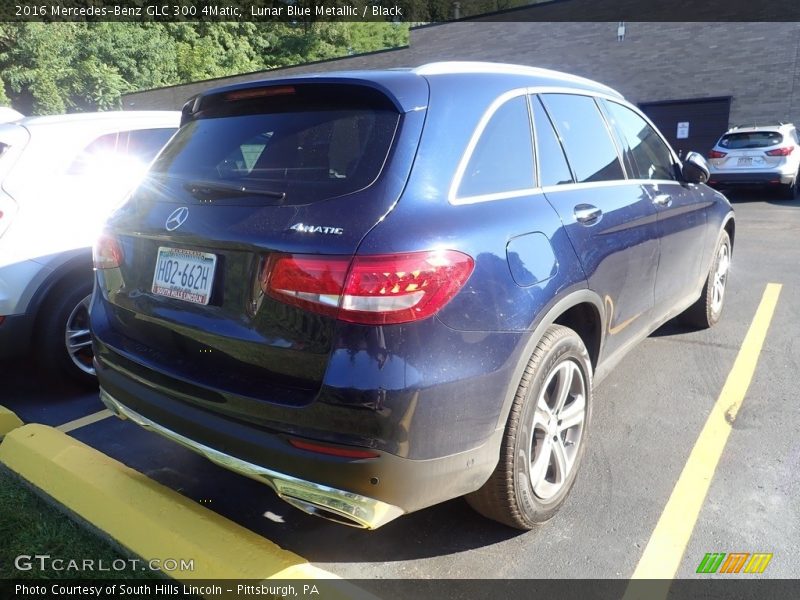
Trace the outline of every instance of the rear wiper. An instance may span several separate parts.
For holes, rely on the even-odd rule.
[[[226,183],[215,181],[191,181],[184,184],[184,188],[194,195],[213,195],[221,193],[226,194],[249,195],[258,195],[283,200],[286,196],[286,192],[280,192],[258,188],[252,188],[238,184]]]

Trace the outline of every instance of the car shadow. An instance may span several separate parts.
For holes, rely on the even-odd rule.
[[[297,523],[292,532],[291,549],[315,562],[332,563],[373,562],[395,562],[401,560],[411,560],[455,554],[474,549],[488,547],[527,534],[478,516],[461,497],[402,517],[374,531],[369,531],[345,527],[310,517]],[[527,535],[536,535],[535,531]]]
[[[99,399],[98,389],[79,385],[69,380],[61,380],[44,371],[35,359],[24,357],[0,361],[0,377],[3,383],[0,387],[0,404],[13,411],[25,422],[33,422],[56,426],[97,411],[102,410],[103,406]]]
[[[763,202],[783,206],[800,207],[800,197],[793,200],[788,200],[781,197],[778,192],[771,190],[766,191],[762,190],[754,190],[744,189],[742,190],[722,190],[726,197],[730,200],[732,204],[755,202]]]
[[[649,337],[656,337],[654,338],[673,336],[698,332],[697,328],[683,323],[677,318],[673,318],[651,333]]]
[[[70,435],[192,499],[205,499],[204,505],[282,546],[318,562],[337,562],[341,563],[410,560],[451,554],[504,542],[524,533],[480,517],[460,498],[404,516],[375,531],[355,529],[310,516],[288,506],[263,484],[225,470],[184,448],[128,422],[111,418],[74,431]],[[0,395],[0,404],[13,410],[23,421],[56,426],[104,409],[97,392],[66,381],[58,381],[44,375],[35,361],[27,359],[0,361],[0,372],[4,380]],[[275,521],[264,517],[277,514]]]

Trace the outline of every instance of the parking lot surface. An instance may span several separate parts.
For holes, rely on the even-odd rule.
[[[189,451],[131,424],[100,413],[95,422],[75,421],[104,410],[95,393],[43,380],[33,359],[0,363],[0,403],[15,411],[25,421],[65,427],[72,436],[328,570],[347,578],[630,578],[635,571],[703,428],[729,376],[769,283],[781,285],[762,346],[752,359],[755,371],[731,429],[710,484],[677,571],[678,577],[693,577],[706,552],[762,552],[774,554],[762,577],[793,578],[800,570],[796,541],[800,535],[800,438],[800,407],[796,383],[800,366],[800,250],[800,201],[787,202],[760,195],[734,195],[737,222],[733,267],[722,321],[714,329],[697,332],[669,322],[633,350],[597,389],[587,454],[569,502],[551,522],[526,534],[480,518],[460,499],[403,517],[374,532],[357,530],[308,516],[280,501],[266,486],[225,471]]]

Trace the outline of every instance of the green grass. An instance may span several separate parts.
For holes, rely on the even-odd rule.
[[[20,479],[0,468],[0,579],[76,579],[81,578],[104,579],[159,579],[163,577],[160,573],[142,569],[143,563],[139,563],[136,570],[132,567],[128,557],[117,550],[110,543],[80,525],[33,493]],[[28,570],[18,570],[15,566],[15,559],[21,555],[51,555],[49,560],[62,559],[64,563],[54,565],[64,570],[56,570],[48,563],[46,570],[41,570],[39,560],[31,558],[32,568]],[[69,568],[69,560],[76,560],[79,567],[84,559],[94,561],[95,570],[89,571]],[[111,564],[122,566],[123,559],[128,567],[124,570],[115,570]],[[96,570],[101,561],[105,570]]]

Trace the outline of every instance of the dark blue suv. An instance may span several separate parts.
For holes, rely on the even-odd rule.
[[[440,63],[407,70],[336,73],[253,82],[207,91],[186,103],[180,130],[160,154],[142,184],[110,221],[95,249],[97,284],[90,311],[101,397],[112,411],[166,436],[235,471],[268,483],[282,499],[304,511],[350,525],[373,529],[403,514],[463,495],[479,513],[525,530],[550,518],[565,501],[584,453],[592,408],[592,389],[635,343],[678,314],[697,327],[713,326],[722,310],[734,236],[733,211],[724,196],[704,185],[709,173],[701,156],[691,153],[682,163],[650,122],[614,90],[583,78],[532,68],[482,63]]]

